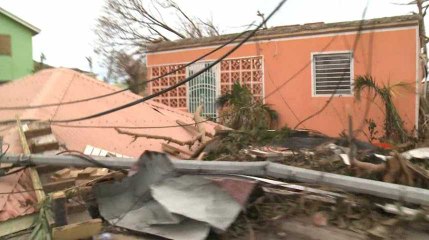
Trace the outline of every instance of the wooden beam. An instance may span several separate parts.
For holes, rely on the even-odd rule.
[[[22,148],[25,155],[30,155],[31,153],[30,149],[28,145],[27,141],[22,128],[21,122],[18,116],[17,117],[17,122],[18,130]],[[37,171],[33,168],[29,168],[30,176],[32,181],[33,187],[33,189],[42,189],[42,185]],[[36,190],[35,192],[38,203],[40,203],[44,200],[45,196],[45,193],[41,190]]]
[[[49,135],[38,136],[32,138],[27,141],[29,146],[32,153],[39,153],[51,150],[56,150],[59,148],[59,144],[56,138],[53,134],[49,134]]]
[[[67,180],[62,180],[54,182],[46,183],[48,184],[43,185],[43,190],[44,188],[45,193],[49,193],[62,190],[68,188],[69,188],[75,185],[75,179],[65,179]]]
[[[22,127],[25,135],[27,139],[39,136],[48,135],[52,133],[52,130],[49,123],[47,122],[30,122],[32,123],[24,124]]]
[[[180,149],[165,143],[162,143],[162,149],[167,152],[170,153],[175,153],[173,152],[182,153],[186,155],[191,157],[192,153],[188,151]]]
[[[100,219],[92,219],[92,220],[66,225],[67,226],[57,227],[53,228],[53,233],[52,235],[54,240],[66,240],[85,239],[90,238],[95,235],[96,235],[101,232],[102,226],[102,220]]]
[[[32,214],[9,219],[3,222],[1,222],[0,227],[0,239],[5,236],[31,228],[34,222],[35,218],[35,217],[39,214],[36,213]]]
[[[67,225],[68,220],[67,219],[67,214],[66,203],[67,201],[66,196],[64,192],[58,192],[51,194],[52,200],[52,210],[54,218],[54,226],[58,227],[62,226]]]

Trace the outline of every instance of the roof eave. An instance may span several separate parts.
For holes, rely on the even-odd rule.
[[[250,39],[250,42],[255,41],[268,40],[282,38],[296,37],[314,35],[329,34],[362,30],[362,31],[367,30],[383,29],[400,27],[413,26],[418,26],[420,22],[416,19],[409,19],[409,20],[397,22],[373,24],[368,24],[363,26],[357,25],[358,26],[336,27],[331,27],[322,29],[314,30],[299,31],[297,32],[281,33],[255,36]],[[156,44],[148,48],[147,53],[151,53],[155,54],[167,51],[178,50],[192,49],[193,48],[214,46],[222,44],[228,41],[230,39],[214,39],[211,41],[204,42],[204,38],[200,40],[198,38],[195,42],[187,43],[182,44],[178,43],[165,46],[162,46],[162,44]],[[223,36],[229,36],[232,38],[237,34],[227,34]],[[238,42],[242,39],[240,38],[235,41]]]
[[[15,21],[27,28],[33,33],[33,36],[39,34],[41,30],[33,25],[20,18],[6,10],[0,7],[0,13],[1,13]]]

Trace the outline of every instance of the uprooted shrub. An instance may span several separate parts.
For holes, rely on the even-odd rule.
[[[375,81],[372,76],[368,75],[364,76],[357,76],[355,80],[354,87],[356,99],[360,101],[361,92],[366,89],[367,89],[369,93],[373,92],[374,98],[379,97],[382,101],[384,105],[385,110],[384,131],[385,136],[386,140],[405,142],[409,139],[409,136],[404,128],[403,121],[400,116],[393,102],[393,96],[395,95],[395,91],[399,88],[405,89],[409,89],[408,83],[400,82],[396,84],[392,85],[387,85],[379,86]]]
[[[221,108],[220,115],[220,119],[221,123],[231,128],[244,131],[258,129],[269,129],[273,127],[277,124],[278,118],[278,113],[268,105],[259,100],[255,100],[250,90],[247,88],[236,83],[233,86],[231,91],[219,97],[217,101],[218,106]]]
[[[289,134],[290,129],[286,127],[279,130],[269,130],[276,126],[278,121],[278,115],[276,111],[271,109],[269,105],[263,103],[259,100],[255,100],[249,89],[235,82],[231,91],[218,98],[217,104],[220,109],[220,122],[224,125],[234,129],[218,139],[216,147],[205,159],[215,159],[224,154],[236,154],[242,149],[251,146],[259,146],[267,144],[271,144],[285,137]]]

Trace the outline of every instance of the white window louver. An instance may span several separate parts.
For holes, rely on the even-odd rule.
[[[352,53],[337,53],[333,54],[313,54],[313,77],[314,95],[326,95],[335,94],[339,95],[344,94],[352,94]]]

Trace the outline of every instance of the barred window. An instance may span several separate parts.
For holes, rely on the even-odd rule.
[[[352,53],[336,53],[334,54],[314,54],[312,64],[313,62],[313,91],[314,95],[347,94],[352,94],[352,70],[353,72],[352,63]]]
[[[11,51],[11,37],[8,35],[1,35],[0,33],[0,55],[4,55],[11,56],[12,52]]]

